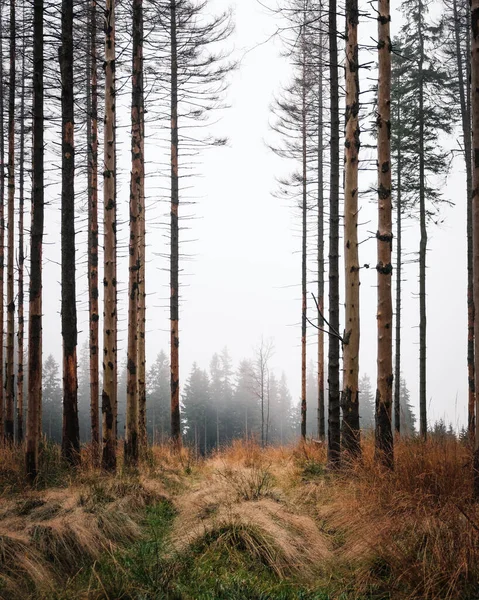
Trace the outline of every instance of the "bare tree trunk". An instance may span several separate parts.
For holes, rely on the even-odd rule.
[[[62,261],[62,309],[63,367],[63,417],[62,454],[70,464],[77,464],[80,460],[80,444],[77,397],[78,382],[77,377],[77,325],[75,267],[75,207],[74,184],[75,162],[74,131],[73,63],[73,0],[62,0],[62,45],[59,51],[62,85],[62,207],[61,215]]]
[[[15,403],[14,366],[14,328],[15,312],[14,289],[14,256],[15,248],[14,243],[15,221],[15,89],[16,59],[15,38],[16,34],[15,27],[15,0],[10,0],[10,60],[9,87],[9,113],[8,138],[9,142],[8,159],[8,252],[7,275],[7,346],[6,369],[6,406],[5,429],[7,441],[14,442],[14,407]]]
[[[358,240],[357,236],[358,216],[358,157],[360,145],[360,133],[358,117],[359,105],[358,43],[357,39],[358,17],[358,9],[357,0],[346,0],[346,99],[345,132],[344,232],[345,272],[345,326],[343,368],[343,393],[342,402],[343,410],[342,439],[344,450],[353,455],[360,455],[359,403],[358,379],[359,375],[359,345],[360,337]]]
[[[170,306],[171,338],[170,342],[171,356],[171,433],[173,444],[179,448],[181,444],[181,434],[179,388],[179,231],[178,218],[179,196],[178,157],[178,79],[177,46],[176,0],[172,0],[170,9],[171,29],[171,224],[170,241],[171,245],[170,254],[170,287],[171,291]]]
[[[40,437],[42,385],[42,250],[44,215],[44,137],[43,133],[44,119],[44,55],[43,21],[44,7],[43,0],[34,0],[33,47],[33,178],[31,232],[29,320],[28,367],[28,405],[26,459],[26,473],[32,483],[38,474],[38,445]]]
[[[473,293],[472,234],[472,167],[471,144],[471,132],[470,128],[471,120],[470,108],[468,100],[470,96],[470,82],[466,66],[466,78],[464,74],[463,52],[461,47],[462,41],[462,33],[460,27],[460,18],[457,0],[453,0],[454,30],[458,76],[461,119],[464,142],[464,155],[466,170],[467,210],[466,224],[467,238],[467,299],[468,319],[467,352],[468,382],[468,431],[471,442],[474,438],[475,398],[474,373],[474,321],[475,315]],[[466,34],[466,57],[470,55],[470,37]]]
[[[24,406],[24,310],[24,280],[23,282],[25,256],[24,255],[24,191],[25,171],[24,167],[25,155],[25,53],[25,34],[23,31],[22,36],[22,58],[20,112],[20,140],[19,163],[19,219],[18,224],[19,238],[18,261],[18,327],[17,382],[17,443],[22,444],[24,436],[23,412]],[[24,23],[25,11],[23,6],[23,21]]]
[[[97,31],[96,0],[92,0],[89,13],[89,46],[86,77],[88,82],[87,97],[87,134],[88,156],[88,199],[89,203],[88,218],[88,283],[89,305],[89,340],[90,350],[89,354],[90,368],[90,404],[91,438],[95,456],[99,453],[100,437],[99,406],[99,317],[98,262],[98,104],[97,81],[97,56],[96,41]]]
[[[320,312],[318,316],[318,354],[318,439],[324,440],[325,436],[324,359],[324,321],[321,315],[324,314],[324,274],[325,270],[324,251],[324,192],[323,137],[324,133],[323,116],[323,35],[320,25],[319,43],[318,94],[318,163],[317,167],[318,173],[318,241],[317,252],[318,274],[318,298],[317,300]],[[322,13],[320,9],[320,16],[319,21],[321,24]]]
[[[306,388],[306,371],[307,367],[306,363],[307,359],[306,351],[307,319],[307,141],[306,72],[306,51],[305,47],[306,43],[306,27],[307,15],[305,10],[303,18],[302,45],[302,126],[302,306],[301,329],[301,438],[306,439],[307,411]]]
[[[0,85],[0,184],[0,298],[1,302],[0,317],[0,445],[3,445],[5,434],[5,400],[4,377],[3,365],[4,363],[4,272],[5,254],[4,250],[5,230],[5,218],[4,214],[5,194],[5,168],[4,164],[5,152],[4,127],[4,90],[3,85]],[[4,82],[3,59],[3,36],[0,36],[0,81]],[[0,1],[0,28],[3,28],[2,4]]]
[[[337,27],[336,0],[329,0],[329,25],[328,29],[329,47],[330,93],[330,113],[331,125],[330,148],[330,214],[329,223],[330,227],[329,238],[329,320],[331,331],[339,333],[339,95],[338,72]],[[340,355],[339,338],[334,333],[329,336],[328,359],[328,384],[329,389],[328,424],[328,464],[332,469],[340,466],[340,402],[339,361]]]
[[[145,453],[148,443],[146,421],[146,362],[145,341],[146,319],[146,284],[145,280],[146,268],[146,224],[145,201],[145,172],[144,149],[145,128],[144,109],[144,87],[142,84],[140,103],[140,146],[142,161],[142,176],[140,184],[139,213],[139,242],[140,248],[139,289],[138,332],[139,337],[138,344],[138,384],[139,406],[139,436],[141,447]],[[140,41],[143,46],[143,33]],[[143,14],[142,16],[142,28],[143,26]]]
[[[420,406],[420,435],[425,440],[427,436],[426,389],[427,365],[426,360],[427,338],[426,293],[426,263],[427,241],[426,209],[425,202],[425,183],[424,140],[424,77],[423,72],[424,50],[424,44],[421,26],[419,21],[419,43],[420,47],[419,74],[419,137],[418,144],[419,178],[420,241],[419,256],[419,283],[420,289],[419,293],[420,311],[420,359],[419,374],[420,380],[419,384]],[[419,2],[419,12],[423,5]]]
[[[471,0],[471,26],[472,31],[471,46],[471,105],[472,127],[472,154],[473,158],[472,169],[473,237],[473,275],[474,305],[479,307],[479,90],[479,0]],[[473,469],[473,492],[475,500],[479,500],[479,419],[475,418],[475,439]],[[475,389],[479,389],[479,320],[475,320],[474,327],[475,373]],[[479,396],[476,395],[475,403],[476,415],[479,415]]]
[[[132,161],[130,197],[130,231],[129,254],[129,304],[128,327],[127,396],[126,430],[125,435],[125,462],[133,466],[137,466],[139,453],[139,397],[138,393],[139,321],[138,317],[139,309],[139,276],[141,261],[141,253],[139,235],[139,207],[141,200],[143,174],[142,135],[142,129],[140,116],[142,109],[143,69],[142,43],[143,29],[142,0],[134,0],[133,9],[133,57],[132,76],[131,139],[132,147],[131,151]]]
[[[394,404],[395,430],[399,435],[401,431],[401,422],[400,417],[401,413],[400,398],[401,358],[401,297],[402,283],[401,279],[402,265],[402,208],[401,185],[402,166],[401,141],[399,138],[398,143],[397,162],[396,166],[397,172],[396,211],[397,226],[396,247],[396,327],[395,352],[395,368],[394,391]],[[397,111],[397,129],[399,133],[401,129],[401,111],[400,102],[398,102]]]
[[[116,139],[115,110],[116,106],[115,73],[115,11],[114,0],[106,0],[104,28],[105,32],[105,114],[104,137],[104,302],[104,354],[103,358],[102,427],[103,443],[102,468],[109,471],[116,471],[117,429],[117,300],[116,227]]]
[[[378,261],[377,265],[378,281],[378,306],[377,319],[378,327],[376,417],[376,450],[377,456],[389,469],[394,467],[392,424],[393,375],[392,350],[393,313],[391,284],[392,276],[392,239],[391,164],[390,133],[391,69],[390,11],[389,0],[378,0],[378,93],[377,141],[378,153],[378,222],[377,241]]]

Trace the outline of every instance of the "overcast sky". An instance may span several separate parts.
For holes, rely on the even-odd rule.
[[[295,401],[300,397],[300,239],[298,235],[298,210],[275,197],[276,178],[293,169],[271,153],[264,141],[272,139],[269,127],[271,100],[291,75],[287,58],[281,56],[280,40],[270,37],[279,23],[255,0],[233,1],[237,25],[233,40],[236,54],[242,61],[239,69],[232,77],[227,99],[231,106],[213,130],[229,137],[229,147],[205,151],[197,171],[202,176],[187,181],[198,204],[181,208],[181,214],[193,214],[197,218],[182,223],[191,229],[182,232],[181,240],[191,240],[181,249],[192,258],[183,262],[180,352],[182,386],[194,360],[207,369],[212,354],[227,345],[234,362],[251,355],[261,336],[274,339],[275,351],[271,366],[280,374],[284,369]],[[428,404],[430,421],[442,417],[456,426],[465,423],[467,411],[466,333],[466,226],[464,170],[460,159],[456,159],[444,193],[456,206],[442,210],[443,225],[431,227],[428,257]],[[148,299],[147,358],[149,365],[161,349],[169,352],[169,275],[167,269],[168,238],[163,224],[168,222],[167,188],[169,181],[154,176],[158,161],[168,162],[168,148],[152,137],[147,144],[148,249],[147,282]],[[46,212],[44,357],[51,353],[61,359],[59,240],[59,191],[54,185],[46,190],[51,203]],[[361,271],[361,372],[376,378],[376,241],[372,239],[360,245],[360,264],[369,263],[372,269]],[[418,293],[417,264],[405,266],[403,317],[403,370],[417,413],[418,399]],[[126,263],[129,165],[128,112],[124,109],[124,129],[119,131],[120,147],[119,232],[120,329],[119,358],[122,363],[126,352],[126,285],[128,274]],[[85,251],[86,241],[84,202],[78,199],[79,220],[77,269],[80,345],[86,339],[88,328]],[[360,239],[365,240],[376,231],[376,207],[365,195],[361,198]],[[418,251],[418,223],[406,221],[405,252]],[[360,22],[362,43],[370,43],[376,32],[376,22]],[[309,332],[308,361],[316,357],[315,332]],[[218,11],[226,4],[222,0],[212,0],[211,11]],[[368,86],[371,73],[362,72],[362,90]],[[310,292],[315,292],[315,275],[310,273]],[[398,28],[398,14],[393,13],[393,32]],[[362,190],[368,188],[367,174],[361,181]],[[374,60],[374,55],[367,55],[364,60]]]

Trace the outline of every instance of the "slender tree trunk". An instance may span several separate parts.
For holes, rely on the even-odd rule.
[[[15,46],[15,0],[10,0],[10,62],[9,85],[9,113],[8,138],[9,142],[8,159],[8,252],[7,275],[7,340],[6,375],[6,406],[5,429],[7,441],[14,442],[15,377],[14,372],[14,331],[15,311],[14,288],[14,256],[15,248],[14,243],[15,221],[15,82],[16,66],[15,55],[16,51]]]
[[[19,219],[18,224],[19,238],[18,261],[18,339],[17,370],[17,443],[22,444],[24,436],[24,426],[23,422],[24,398],[24,283],[23,279],[25,258],[24,253],[24,191],[25,171],[24,167],[25,155],[25,49],[25,35],[23,32],[22,37],[22,62],[21,79],[20,116],[20,139],[19,162]],[[23,23],[25,16],[25,11],[23,6]]]
[[[4,377],[3,365],[4,363],[4,275],[5,251],[4,253],[5,225],[4,207],[5,201],[5,168],[4,164],[5,152],[4,125],[4,92],[3,85],[0,85],[0,191],[0,297],[1,301],[0,318],[0,445],[3,445],[5,434],[5,400]],[[0,36],[0,81],[4,82],[3,59],[3,36]],[[0,27],[3,28],[4,19],[2,13],[2,4],[0,1]]]
[[[78,382],[77,377],[77,324],[75,270],[75,216],[74,177],[75,167],[73,74],[73,0],[62,0],[62,45],[59,52],[62,84],[62,212],[61,222],[62,254],[62,327],[63,349],[63,418],[62,455],[72,464],[77,464],[80,459],[80,442],[77,397]]]
[[[170,12],[171,26],[171,224],[170,241],[171,245],[170,254],[170,288],[171,292],[170,305],[171,340],[170,339],[171,357],[171,436],[175,446],[181,447],[181,431],[179,393],[179,228],[178,219],[179,197],[178,154],[178,82],[176,0],[172,0]]]
[[[389,0],[378,0],[378,112],[377,122],[378,172],[378,222],[377,241],[378,261],[377,265],[378,283],[378,309],[377,313],[378,333],[377,360],[376,423],[376,455],[389,469],[394,467],[392,423],[393,377],[392,348],[393,313],[391,283],[392,279],[392,242],[391,157],[390,140],[391,68],[390,11]]]
[[[402,283],[401,279],[402,267],[402,194],[401,188],[402,164],[401,141],[399,138],[396,162],[397,177],[396,204],[397,233],[396,240],[396,315],[395,361],[394,400],[395,430],[399,436],[401,429],[401,421],[400,417],[401,413],[400,398],[401,360],[401,299]],[[397,131],[401,132],[401,107],[399,101],[397,105]]]
[[[471,117],[468,99],[470,95],[470,84],[466,66],[466,78],[464,74],[464,55],[461,46],[463,42],[460,24],[460,18],[457,0],[453,0],[454,30],[458,76],[461,118],[464,146],[464,155],[466,170],[467,210],[466,224],[467,238],[467,299],[468,319],[467,352],[468,382],[468,433],[472,442],[474,437],[474,424],[475,412],[474,408],[475,398],[474,375],[474,320],[473,277],[472,250],[472,168],[471,145]],[[466,58],[470,53],[470,37],[466,34]]]
[[[471,0],[471,27],[472,31],[471,46],[471,105],[472,127],[472,154],[473,158],[472,169],[473,239],[473,275],[474,305],[479,307],[479,0]],[[475,439],[473,469],[473,492],[475,500],[479,500],[479,419],[475,418]],[[475,373],[475,389],[479,389],[479,320],[475,320],[474,327]],[[475,403],[476,415],[479,415],[479,395],[476,395]]]
[[[306,388],[306,366],[307,357],[306,353],[307,335],[307,134],[306,77],[306,27],[307,15],[305,11],[303,18],[302,48],[302,161],[302,306],[301,329],[301,438],[306,439],[307,411]]]
[[[141,261],[141,255],[139,229],[139,207],[141,200],[143,173],[143,162],[141,136],[142,130],[140,115],[142,107],[143,71],[142,41],[143,29],[142,0],[134,0],[133,9],[133,64],[132,68],[131,151],[132,162],[130,196],[130,231],[129,254],[129,295],[127,384],[127,402],[125,444],[125,462],[133,466],[137,465],[139,453],[139,397],[138,393],[139,321],[138,317],[139,309],[139,276]]]
[[[357,236],[358,218],[358,157],[360,145],[360,133],[358,117],[359,111],[359,76],[357,31],[358,27],[358,9],[357,0],[347,0],[346,5],[346,100],[345,133],[344,232],[345,272],[345,326],[343,368],[343,395],[342,400],[343,410],[342,439],[344,450],[353,455],[360,455],[359,400],[358,380],[359,374],[359,345],[360,337],[358,240]]]
[[[140,102],[140,146],[142,165],[142,175],[140,183],[139,212],[139,238],[140,254],[139,277],[139,288],[138,333],[139,337],[138,342],[138,385],[139,407],[139,436],[141,447],[144,454],[148,444],[146,421],[147,421],[146,410],[146,362],[145,341],[146,319],[146,287],[145,283],[146,265],[146,225],[145,202],[145,172],[144,149],[145,128],[144,109],[144,87],[142,83]],[[143,32],[140,42],[143,46]],[[143,30],[143,14],[142,16],[142,32]]]
[[[44,5],[43,0],[34,0],[33,47],[33,157],[31,239],[30,266],[28,368],[28,405],[26,459],[26,473],[31,482],[35,480],[38,472],[38,446],[40,437],[42,386],[42,252],[44,213],[44,136],[43,132],[44,122],[44,49],[43,26]]]
[[[318,242],[317,251],[318,273],[318,298],[317,300],[320,312],[318,316],[318,324],[321,329],[318,330],[318,439],[325,440],[324,369],[324,321],[321,315],[324,315],[324,274],[325,270],[324,251],[324,193],[323,138],[324,132],[323,117],[323,34],[320,28],[319,39],[319,57],[318,80],[318,163],[317,167],[318,173]],[[322,15],[320,9],[320,24]]]
[[[426,209],[425,202],[425,170],[424,147],[424,77],[423,73],[424,51],[424,44],[421,26],[419,22],[419,48],[420,52],[419,67],[419,130],[418,149],[419,171],[419,194],[420,228],[419,271],[419,283],[420,289],[419,293],[420,311],[420,359],[419,374],[420,380],[419,384],[420,406],[420,434],[423,439],[427,439],[426,389],[427,365],[426,361],[427,337],[426,294],[426,263],[427,241]],[[422,3],[420,2],[418,11],[422,12]]]
[[[116,471],[117,429],[117,309],[116,218],[116,132],[115,115],[116,101],[115,78],[115,0],[106,0],[104,28],[105,32],[105,113],[104,136],[104,289],[104,328],[103,333],[104,345],[103,368],[102,413],[102,429],[103,441],[102,468],[109,471]]]
[[[329,25],[328,29],[329,47],[330,93],[330,115],[331,123],[330,146],[330,181],[329,258],[329,323],[333,334],[329,336],[328,355],[328,392],[329,396],[328,417],[328,463],[331,468],[339,467],[340,461],[340,398],[339,365],[340,354],[339,339],[335,334],[339,334],[339,95],[338,72],[337,27],[336,0],[329,0]]]
[[[89,342],[90,350],[89,354],[90,368],[90,405],[91,439],[95,455],[99,453],[100,437],[99,406],[99,304],[98,275],[98,104],[97,81],[97,25],[96,0],[91,0],[89,16],[89,47],[86,78],[88,83],[87,96],[87,135],[88,157],[88,199],[89,203],[88,218],[88,283],[89,305]]]

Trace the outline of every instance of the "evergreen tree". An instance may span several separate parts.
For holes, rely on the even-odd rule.
[[[62,391],[59,366],[51,353],[47,358],[43,366],[43,370],[42,421],[42,426],[43,432],[48,438],[57,443],[61,443],[62,439]]]
[[[261,434],[261,408],[257,396],[254,391],[253,376],[253,363],[248,360],[242,360],[240,363],[236,373],[236,385],[233,394],[232,402],[234,407],[234,420],[232,424],[233,435],[238,438],[260,440]]]
[[[431,24],[429,17],[429,0],[404,0],[401,7],[405,20],[400,33],[399,43],[401,53],[395,67],[401,69],[400,86],[402,117],[400,131],[394,129],[399,124],[393,120],[392,125],[393,135],[401,138],[402,168],[401,193],[404,203],[408,203],[418,213],[420,229],[419,262],[419,281],[420,323],[419,327],[420,365],[420,432],[424,438],[427,434],[426,393],[426,317],[426,276],[427,226],[430,221],[436,219],[439,206],[444,199],[441,192],[443,180],[448,170],[448,154],[438,141],[440,133],[450,133],[452,128],[452,116],[446,101],[446,91],[451,82],[440,58],[438,48],[442,32],[441,26]],[[392,103],[397,102],[399,98],[392,96]],[[431,183],[433,175],[436,179]]]
[[[215,408],[211,402],[210,383],[207,373],[201,369],[194,363],[189,377],[186,383],[182,397],[183,436],[186,442],[195,448],[196,453],[204,455],[214,449],[217,443],[216,414]]]
[[[157,356],[156,360],[151,366],[148,372],[146,389],[147,395],[146,399],[147,407],[147,429],[149,437],[153,443],[163,443],[169,438],[170,426],[170,383],[169,379],[170,375],[169,361],[166,353],[162,350]]]
[[[364,374],[360,377],[359,384],[360,401],[359,405],[360,423],[361,429],[371,431],[375,430],[375,396],[369,375]]]

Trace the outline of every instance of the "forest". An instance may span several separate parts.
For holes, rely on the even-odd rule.
[[[74,599],[475,600],[479,595],[479,321],[474,313],[479,301],[479,0],[376,0],[250,0],[229,5],[221,0],[31,0],[0,0],[0,404],[0,599]],[[430,284],[441,259],[442,293]],[[455,401],[440,386],[448,378],[457,391]],[[454,299],[462,294],[462,316],[455,314]],[[461,281],[446,279],[452,269]]]

